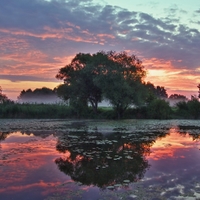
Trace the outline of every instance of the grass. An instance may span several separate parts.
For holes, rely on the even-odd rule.
[[[5,104],[0,104],[0,118],[9,119],[7,118],[14,119],[42,119],[46,118],[51,119],[64,119],[68,118],[72,119],[76,118],[77,119],[117,119],[117,113],[110,107],[99,107],[97,113],[94,113],[91,107],[85,108],[78,111],[77,108],[72,107],[65,104],[32,104],[26,103],[22,104],[16,103],[9,103]],[[153,114],[153,110],[155,113],[155,106],[150,109],[146,106],[142,106],[144,107],[130,108],[126,110],[123,116],[124,119],[189,119],[198,118],[200,115],[195,113],[195,117],[193,117],[193,113],[188,112],[191,110],[185,110],[180,108],[174,107],[168,108],[168,114],[166,117],[162,107],[158,108],[159,110],[159,116],[156,110],[156,118]]]

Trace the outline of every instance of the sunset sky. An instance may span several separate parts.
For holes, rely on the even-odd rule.
[[[198,90],[197,86],[200,82],[200,0],[170,0],[166,1],[154,0],[150,1],[144,0],[55,0],[1,0],[0,15],[0,85],[7,96],[15,101],[22,89],[32,89],[44,87],[55,88],[60,82],[55,77],[59,69],[69,63],[74,56],[79,52],[86,53],[95,53],[101,50],[107,51],[111,50],[119,52],[126,51],[137,56],[143,63],[147,72],[146,81],[149,81],[156,85],[164,86],[167,90],[168,94],[176,93],[185,95],[189,97],[194,94],[198,95]]]

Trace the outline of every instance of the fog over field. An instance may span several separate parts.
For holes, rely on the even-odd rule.
[[[32,98],[18,99],[17,102],[22,103],[31,103],[42,104],[40,103],[47,104],[51,104],[64,103],[64,101],[56,95],[49,95],[45,96],[35,96]]]

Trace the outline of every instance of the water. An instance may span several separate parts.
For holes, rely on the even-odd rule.
[[[200,199],[200,125],[199,121],[191,120],[133,120],[111,121],[102,121],[84,120],[80,121],[72,120],[0,120],[0,199],[5,200],[54,200],[69,199],[78,200],[82,199],[93,200],[143,199]]]

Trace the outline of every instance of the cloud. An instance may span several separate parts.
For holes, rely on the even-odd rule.
[[[46,82],[51,82],[55,81],[55,79],[49,78],[40,77],[23,75],[4,75],[0,74],[0,79],[5,80],[10,80],[12,82],[16,82],[27,81]]]
[[[134,50],[130,43],[133,38],[137,38],[140,40],[135,40],[132,44],[135,48],[139,48],[144,57],[157,57],[164,58],[167,60],[171,59],[175,61],[182,58],[184,67],[187,67],[190,62],[190,67],[197,67],[196,52],[198,49],[200,34],[198,30],[191,29],[183,25],[177,25],[168,19],[158,19],[145,13],[131,12],[125,9],[109,5],[103,6],[92,4],[91,1],[49,1],[34,1],[28,2],[24,0],[20,0],[16,2],[3,0],[4,2],[1,15],[4,16],[0,31],[1,33],[11,35],[17,39],[24,38],[24,42],[31,47],[42,49],[43,52],[47,52],[44,46],[49,46],[45,40],[48,40],[48,43],[54,43],[55,47],[54,48],[58,50],[62,42],[67,44],[72,42],[77,43],[88,43],[92,45],[97,44],[104,45],[115,44],[119,44],[119,48],[122,46],[129,46],[130,50]],[[178,9],[176,5],[167,10],[169,14],[174,14]],[[61,55],[64,48],[60,48]],[[187,55],[187,61],[185,55]]]
[[[70,62],[63,58],[71,57],[77,53],[82,52],[88,52],[92,53],[101,50],[110,50],[121,51],[125,50],[132,53],[137,53],[142,60],[150,60],[155,58],[166,63],[170,63],[169,69],[185,69],[192,70],[200,67],[199,56],[200,36],[200,32],[198,28],[192,28],[185,24],[181,24],[179,18],[179,13],[186,14],[187,11],[180,9],[176,4],[164,11],[166,16],[161,18],[142,12],[131,11],[117,6],[96,4],[91,0],[70,0],[66,1],[62,0],[53,0],[49,1],[41,0],[35,0],[31,1],[23,0],[1,0],[0,25],[0,45],[1,77],[14,81],[29,79],[35,81],[38,76],[38,81],[43,77],[49,78],[53,80],[59,68],[65,65],[64,61]],[[147,64],[147,67],[153,68],[153,64]],[[199,14],[200,10],[198,8],[194,13]],[[199,24],[199,20],[196,20],[195,24]],[[159,66],[155,64],[155,70]]]
[[[200,14],[200,9],[199,9],[195,11],[195,13]]]

